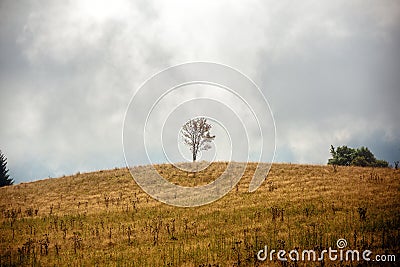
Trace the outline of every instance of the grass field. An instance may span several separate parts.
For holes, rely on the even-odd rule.
[[[266,244],[269,249],[299,250],[310,249],[320,252],[329,247],[336,248],[336,242],[340,237],[348,241],[347,249],[372,250],[371,259],[377,254],[395,255],[397,262],[385,263],[392,266],[400,263],[400,171],[387,168],[339,167],[335,173],[330,166],[283,164],[273,164],[267,180],[255,193],[248,193],[248,186],[256,165],[252,163],[248,165],[244,176],[237,186],[223,198],[211,204],[194,208],[179,208],[166,205],[154,200],[144,193],[135,183],[127,169],[107,170],[20,184],[0,189],[0,266],[22,265],[37,266],[245,266],[356,266],[367,262],[347,261],[330,261],[326,258],[324,262],[301,261],[283,263],[277,260],[258,261],[256,255]],[[194,175],[180,171],[170,165],[157,165],[157,169],[173,183],[189,186],[194,186],[211,182],[225,169],[227,163],[214,163],[205,170]]]

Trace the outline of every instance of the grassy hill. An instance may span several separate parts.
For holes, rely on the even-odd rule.
[[[261,262],[256,259],[256,253],[266,245],[271,249],[284,249],[288,252],[293,249],[313,249],[318,252],[329,247],[336,248],[336,241],[340,238],[346,238],[349,249],[370,250],[375,254],[394,254],[398,263],[400,259],[400,171],[384,168],[339,167],[336,173],[330,166],[274,164],[264,184],[255,193],[248,193],[248,186],[256,165],[252,163],[248,165],[244,176],[236,187],[223,198],[211,204],[194,208],[179,208],[166,205],[152,199],[137,186],[127,169],[107,170],[20,184],[0,189],[0,265],[85,266],[100,265],[123,266],[282,266],[279,260]],[[181,171],[170,165],[157,165],[157,169],[173,183],[189,186],[194,186],[208,183],[217,178],[227,165],[226,163],[215,163],[195,176]],[[324,265],[356,265],[363,262],[333,261],[326,259]],[[296,264],[289,262],[293,266],[321,266],[320,262],[307,261]]]

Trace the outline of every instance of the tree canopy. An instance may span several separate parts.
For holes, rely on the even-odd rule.
[[[340,146],[336,148],[331,145],[330,152],[332,158],[328,159],[328,164],[334,165],[345,166],[351,166],[374,167],[388,167],[388,162],[384,160],[380,160],[376,158],[372,152],[366,147],[362,147],[355,149],[345,146]]]

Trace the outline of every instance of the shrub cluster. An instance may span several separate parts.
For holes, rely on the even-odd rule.
[[[362,147],[355,149],[345,146],[340,146],[336,148],[331,145],[330,153],[332,157],[328,160],[328,164],[332,165],[349,166],[375,167],[388,167],[388,162],[384,160],[380,160],[375,158],[374,154],[366,147]]]

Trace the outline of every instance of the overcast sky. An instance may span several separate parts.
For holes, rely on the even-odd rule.
[[[1,0],[0,5],[0,148],[7,157],[11,174],[17,183],[85,171],[125,166],[122,144],[122,126],[125,112],[132,96],[143,82],[152,75],[170,66],[193,61],[209,61],[229,65],[247,75],[259,86],[269,103],[276,122],[276,162],[287,162],[325,164],[329,156],[329,145],[368,146],[378,158],[392,162],[400,159],[400,2],[396,0],[354,1],[147,1],[112,0],[74,1],[25,1]]]

